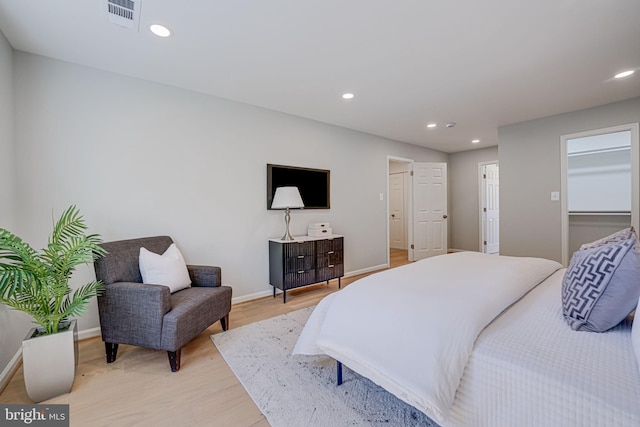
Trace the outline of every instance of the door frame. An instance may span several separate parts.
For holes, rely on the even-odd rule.
[[[396,178],[402,187],[402,206],[400,207],[402,214],[400,222],[402,226],[402,230],[401,231],[402,235],[400,239],[402,244],[401,250],[408,250],[408,225],[406,215],[407,217],[408,199],[408,178],[410,178],[408,171],[404,171],[400,172],[390,172],[389,175],[390,189],[388,203],[390,207],[390,211],[389,220],[391,225],[395,222],[394,213],[391,209],[391,196],[395,194],[391,186]],[[396,249],[391,244],[394,240],[390,234],[390,249]],[[390,232],[394,229],[390,225]]]
[[[567,190],[568,184],[568,179],[567,140],[576,138],[592,136],[625,131],[630,131],[631,137],[631,224],[636,230],[640,230],[640,223],[639,219],[640,209],[640,198],[639,194],[640,180],[640,158],[639,123],[630,123],[621,125],[603,128],[563,135],[560,136],[561,191],[561,248],[562,264],[566,267],[570,259],[569,248],[569,220]]]
[[[389,202],[390,186],[389,188],[390,161],[400,162],[408,164],[408,172],[410,177],[413,167],[414,160],[407,158],[387,155],[386,170],[386,246],[387,268],[391,266],[390,253],[390,222],[389,218],[390,212]],[[413,243],[413,183],[411,179],[407,179],[407,213],[405,217],[407,224],[407,236],[408,258],[409,261],[414,261],[414,256],[412,247]]]
[[[485,187],[483,179],[483,168],[487,165],[495,164],[499,165],[499,160],[491,160],[493,161],[478,162],[478,197],[479,202],[478,206],[479,222],[479,252],[484,254],[484,247],[483,243],[485,239],[484,230],[484,223],[483,206],[486,201],[485,198]]]

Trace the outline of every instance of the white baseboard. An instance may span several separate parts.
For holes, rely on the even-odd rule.
[[[257,299],[272,295],[273,295],[273,289],[242,296],[232,298],[232,305]]]
[[[22,362],[22,352],[20,348],[18,351],[5,368],[0,375],[0,392],[2,392],[12,378]],[[273,295],[273,289],[263,291],[238,297],[232,298],[232,304],[236,304],[253,300]],[[345,273],[344,278],[356,276],[381,270],[388,268],[388,264],[381,264],[379,265],[370,267]],[[101,330],[99,326],[94,328],[86,329],[78,332],[78,340],[82,340],[101,336]],[[283,292],[277,288],[277,294]]]
[[[232,304],[236,304],[253,300],[261,298],[268,296],[273,296],[273,289],[267,290],[251,294],[232,298]],[[384,269],[388,268],[388,264],[381,264],[381,265],[370,267],[363,269],[358,270],[345,273],[343,277],[347,278]],[[281,289],[276,289],[276,294],[282,293]]]
[[[22,361],[22,352],[21,347],[14,356],[9,362],[0,375],[0,392],[2,392],[6,387],[19,367]]]
[[[100,327],[96,327],[94,328],[88,329],[80,331],[78,331],[78,340],[82,340],[90,338],[97,337],[101,336],[101,331]]]
[[[370,267],[345,273],[344,277],[351,277],[359,275],[389,268],[389,264],[381,264],[379,265]]]

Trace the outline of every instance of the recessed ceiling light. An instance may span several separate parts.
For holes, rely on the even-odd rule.
[[[634,70],[626,70],[628,71],[621,72],[615,75],[614,78],[618,79],[630,76],[631,75],[634,73]]]
[[[473,139],[471,142],[474,144],[477,144],[481,141],[478,139]]]
[[[342,96],[343,99],[347,100],[352,99],[354,98],[354,94],[352,93],[344,93]]]
[[[166,27],[162,25],[156,24],[154,24],[150,26],[150,30],[156,35],[160,37],[168,37],[171,35],[171,31]]]
[[[438,125],[435,123],[429,123],[428,125],[427,123],[427,128],[434,128]]]

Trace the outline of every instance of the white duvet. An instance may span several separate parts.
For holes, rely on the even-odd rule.
[[[340,361],[353,370],[370,379],[404,401],[424,412],[437,422],[442,422],[447,416],[477,336],[496,316],[561,267],[559,263],[545,259],[494,256],[471,252],[462,252],[427,259],[408,265],[368,276],[323,299],[313,312],[299,338],[292,354],[325,354]]]

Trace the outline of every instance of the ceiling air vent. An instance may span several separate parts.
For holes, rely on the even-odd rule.
[[[138,25],[141,0],[104,0],[106,5],[109,18],[111,22],[120,26],[133,29],[138,30]]]

